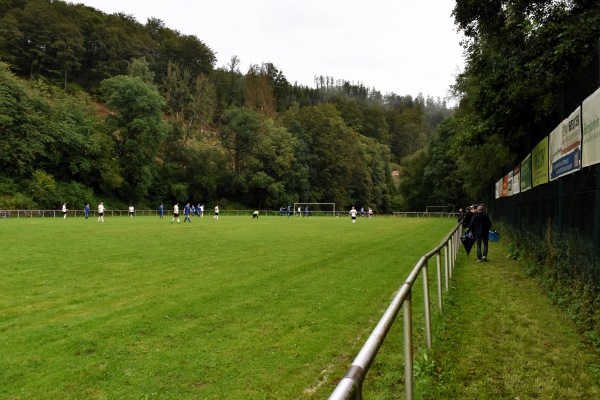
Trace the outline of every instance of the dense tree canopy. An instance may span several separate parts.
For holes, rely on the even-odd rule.
[[[454,90],[461,100],[456,119],[458,125],[453,152],[458,158],[459,173],[467,179],[467,189],[473,197],[489,197],[494,179],[503,165],[523,156],[523,152],[532,149],[531,138],[536,138],[540,132],[548,133],[560,119],[566,116],[558,99],[566,83],[575,75],[577,70],[591,61],[590,52],[596,50],[600,34],[600,3],[593,1],[489,0],[485,1],[457,0],[454,12],[455,22],[465,35],[464,45],[467,61],[465,71],[458,77]]]
[[[161,20],[152,18],[142,24],[123,12],[109,15],[84,5],[48,0],[0,0],[0,61],[0,115],[0,207],[56,207],[67,200],[73,207],[102,198],[122,206],[134,201],[139,207],[179,201],[231,201],[254,207],[278,208],[295,201],[314,202],[336,202],[338,207],[369,206],[381,212],[408,206],[391,177],[402,161],[426,147],[438,124],[452,112],[441,99],[383,94],[366,86],[330,77],[315,77],[316,89],[289,83],[283,72],[270,62],[254,64],[246,71],[239,71],[240,61],[235,55],[224,67],[215,68],[215,53],[198,38],[169,29]]]

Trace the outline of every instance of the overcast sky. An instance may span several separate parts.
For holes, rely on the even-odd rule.
[[[132,15],[144,25],[149,17],[161,19],[168,28],[190,35],[195,35],[216,53],[217,59],[216,67],[225,66],[234,54],[241,60],[240,70],[245,74],[250,64],[273,63],[286,77],[289,82],[314,87],[314,77],[321,75],[363,84],[384,93],[393,92],[399,95],[417,95],[420,91],[425,96],[446,97],[455,77],[463,68],[463,53],[459,43],[461,37],[456,31],[451,14],[455,2],[450,0],[225,0],[159,0],[73,0],[108,13],[122,12]]]

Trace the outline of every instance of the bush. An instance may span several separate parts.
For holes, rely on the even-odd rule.
[[[600,299],[599,262],[592,259],[593,250],[590,242],[576,232],[568,232],[558,233],[554,224],[548,223],[543,237],[536,236],[528,232],[519,230],[500,223],[505,234],[503,237],[510,242],[510,252],[509,257],[522,259],[525,263],[527,273],[536,278],[552,300],[563,308],[576,324],[580,332],[584,333],[593,345],[600,350],[600,315]]]

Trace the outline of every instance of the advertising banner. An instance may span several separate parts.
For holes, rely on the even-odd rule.
[[[513,182],[513,171],[510,171],[507,175],[507,196],[512,196]]]
[[[549,171],[550,179],[554,180],[560,177],[577,171],[581,169],[581,107],[578,107],[575,111],[552,131],[549,137]]]
[[[514,195],[520,193],[520,164],[518,164],[513,170],[513,177],[512,194]]]
[[[531,158],[531,154],[530,152],[521,163],[521,168],[520,191],[524,192],[532,188],[532,177]]]
[[[508,193],[508,177],[506,174],[503,178],[502,187],[502,197],[507,197]]]
[[[583,168],[600,162],[600,88],[593,93],[593,94],[583,101],[582,110],[582,125],[583,129],[582,150],[582,162]]]
[[[501,197],[501,191],[502,183],[502,179],[501,179],[495,183],[495,199],[497,199]]]
[[[544,184],[548,182],[549,169],[548,154],[548,137],[545,137],[536,145],[531,154],[532,180],[532,186],[535,187],[539,185]]]

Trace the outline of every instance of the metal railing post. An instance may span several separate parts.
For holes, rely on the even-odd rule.
[[[451,236],[448,241],[449,259],[451,271],[455,270],[454,269],[454,253],[453,236]]]
[[[460,246],[461,241],[460,240],[461,235],[459,231],[460,231],[460,227],[455,233],[455,239],[456,237],[455,246],[455,259],[459,258],[458,257],[458,253]]]
[[[430,301],[430,297],[428,277],[428,261],[427,259],[423,265],[422,273],[423,277],[423,288],[425,319],[426,338],[427,346],[429,350],[432,348],[432,331],[431,324]]]
[[[441,315],[443,311],[442,284],[441,262],[441,250],[436,253],[437,275],[437,280],[438,300],[438,304],[440,313]]]
[[[445,288],[447,293],[449,290],[449,280],[450,276],[448,262],[448,258],[447,249],[444,245],[444,260],[445,280]]]
[[[450,246],[449,242],[447,242],[445,248],[446,256],[447,254],[446,260],[448,265],[448,269],[450,278],[452,278],[453,271],[452,266],[451,256],[450,251]]]
[[[406,399],[413,400],[414,396],[413,367],[412,331],[412,291],[410,288],[403,305],[404,335],[404,355],[405,387],[405,391]]]

